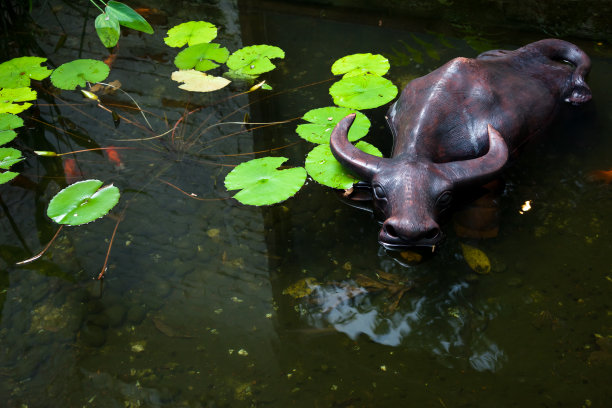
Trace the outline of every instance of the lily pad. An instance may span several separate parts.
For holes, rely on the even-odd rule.
[[[369,120],[364,114],[348,108],[334,107],[327,107],[310,110],[302,118],[311,123],[298,125],[296,131],[300,137],[310,142],[320,144],[329,143],[331,133],[338,122],[351,113],[356,113],[356,118],[348,133],[348,140],[355,141],[363,137],[367,134],[371,124]]]
[[[12,59],[1,64],[0,65],[0,88],[14,88],[29,87],[32,79],[41,80],[49,76],[53,72],[40,64],[46,61],[46,58],[27,56]]]
[[[119,39],[120,35],[120,27],[119,20],[115,17],[111,15],[106,13],[101,13],[95,20],[95,28],[99,38],[104,46],[108,48],[114,47],[117,43]]]
[[[273,70],[276,66],[269,60],[276,58],[285,58],[285,53],[281,48],[268,45],[253,45],[235,51],[227,60],[227,65],[231,70],[240,72],[249,75],[258,75]]]
[[[0,131],[5,130],[14,129],[23,126],[24,122],[20,117],[13,114],[5,113],[0,113]]]
[[[336,105],[359,110],[375,108],[383,105],[391,101],[397,96],[398,90],[396,86],[389,80],[376,75],[368,74],[359,76],[345,77],[331,86],[329,92],[333,98]]]
[[[47,209],[47,215],[57,223],[65,225],[81,225],[95,220],[105,215],[117,204],[120,194],[118,188],[112,185],[102,186],[102,182],[98,180],[85,180],[73,184],[60,191],[51,200]]]
[[[60,89],[69,90],[74,90],[78,86],[85,87],[88,82],[96,83],[106,79],[110,71],[108,66],[103,61],[88,59],[79,59],[61,65],[52,73],[51,78],[53,85]]]
[[[177,82],[183,82],[183,84],[178,86],[179,88],[187,91],[204,92],[211,92],[222,88],[228,85],[231,81],[225,78],[212,76],[196,70],[182,70],[173,72],[171,76],[171,79]]]
[[[0,169],[8,169],[14,164],[20,161],[24,160],[19,150],[12,148],[0,148]]]
[[[303,168],[299,167],[282,170],[277,169],[288,159],[284,157],[263,157],[265,158],[254,159],[239,165],[228,174],[225,179],[225,185],[228,190],[240,190],[233,198],[244,204],[257,206],[275,204],[283,201],[293,196],[303,185],[306,179],[306,172]]]
[[[22,102],[36,99],[37,95],[35,91],[28,87],[22,87],[20,88],[6,88],[0,90],[0,113],[9,113],[14,114],[19,113],[29,108],[33,104],[29,103],[18,104],[14,102]]]
[[[213,40],[217,35],[217,27],[210,23],[203,21],[189,21],[173,27],[167,32],[167,37],[164,38],[164,42],[171,47],[181,47],[185,45],[193,46],[194,44],[207,43]]]
[[[334,75],[339,75],[344,74],[344,78],[366,74],[371,74],[381,76],[387,73],[390,67],[389,62],[387,58],[379,54],[374,55],[370,53],[363,54],[354,54],[343,57],[336,61],[332,66],[331,70]]]
[[[483,251],[479,249],[466,244],[461,243],[461,247],[463,255],[465,260],[468,264],[470,268],[479,274],[486,274],[490,273],[491,269],[491,264],[488,257]]]
[[[315,147],[307,156],[305,162],[305,168],[309,175],[317,182],[326,186],[338,189],[348,189],[359,180],[352,175],[336,160],[331,151],[329,145],[322,144]],[[359,141],[355,146],[361,150],[370,154],[382,157],[382,153],[374,146],[364,141]]]
[[[3,184],[15,178],[19,173],[7,171],[6,172],[0,173],[0,184]]]
[[[177,67],[182,70],[194,69],[198,71],[206,71],[220,66],[214,62],[225,63],[229,56],[229,51],[225,48],[215,43],[202,43],[191,46],[180,52],[175,58],[174,62]]]
[[[107,14],[115,18],[122,26],[126,27],[149,34],[153,34],[154,30],[144,18],[134,10],[125,4],[112,0],[107,3],[105,10]]]
[[[16,138],[17,134],[14,130],[2,130],[4,131],[0,131],[0,146],[5,144],[11,141]]]

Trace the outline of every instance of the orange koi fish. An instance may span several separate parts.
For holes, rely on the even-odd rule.
[[[116,168],[121,169],[125,167],[121,160],[120,156],[118,152],[115,148],[111,147],[105,150],[107,155],[108,160],[114,164]]]
[[[612,169],[610,170],[597,170],[590,173],[589,174],[589,179],[595,181],[602,181],[608,184],[612,183]]]
[[[78,178],[82,177],[82,172],[78,169],[76,161],[74,158],[66,158],[63,160],[63,164],[64,174],[66,179],[71,179]]]

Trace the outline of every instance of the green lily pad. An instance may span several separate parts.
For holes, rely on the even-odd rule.
[[[6,172],[0,173],[0,184],[3,184],[15,178],[19,173],[7,171]]]
[[[40,64],[46,61],[46,58],[27,56],[12,59],[1,64],[0,65],[0,88],[14,88],[29,87],[32,79],[41,80],[49,76],[53,72]]]
[[[14,102],[22,102],[36,99],[37,95],[35,91],[28,87],[22,87],[20,88],[6,88],[0,90],[0,113],[9,113],[14,114],[19,113],[29,108],[33,104],[29,103],[18,104]]]
[[[388,59],[383,56],[378,54],[374,55],[370,53],[364,54],[355,54],[346,56],[339,59],[333,64],[331,70],[334,75],[339,75],[344,74],[344,78],[366,74],[371,74],[381,76],[386,74],[390,67]]]
[[[105,215],[117,204],[120,194],[118,188],[112,185],[101,187],[103,183],[98,180],[86,180],[72,184],[59,192],[52,198],[47,209],[47,215],[57,223],[65,225],[81,225],[95,220]]]
[[[189,21],[173,27],[167,32],[167,37],[164,38],[164,42],[171,47],[181,47],[187,44],[191,46],[202,43],[207,43],[213,40],[217,35],[217,27],[210,23],[203,21]]]
[[[19,150],[12,148],[0,148],[0,169],[7,169],[16,163],[20,161],[24,160]]]
[[[275,204],[283,201],[293,196],[302,186],[306,179],[306,172],[303,168],[299,167],[282,170],[276,169],[288,159],[284,157],[266,157],[258,159],[254,159],[241,164],[232,170],[225,178],[225,185],[228,190],[233,190],[242,189],[233,198],[244,204],[257,206]]]
[[[338,189],[348,189],[359,180],[349,173],[335,158],[332,153],[329,145],[325,144],[321,144],[312,149],[305,159],[305,166],[306,170],[311,177],[317,182],[326,186]],[[382,154],[375,146],[363,141],[356,143],[356,147],[365,152],[382,158]]]
[[[78,86],[85,87],[88,82],[96,83],[106,79],[110,71],[108,66],[103,61],[88,59],[79,59],[61,65],[52,73],[51,78],[53,85],[60,89],[69,90],[74,90]]]
[[[154,31],[150,24],[139,14],[134,10],[125,4],[112,0],[107,3],[105,10],[107,14],[115,18],[122,26],[126,27],[149,34],[153,34]]]
[[[235,51],[227,60],[227,65],[231,70],[240,72],[249,75],[258,75],[273,70],[276,66],[269,60],[276,58],[285,58],[285,53],[281,48],[268,45],[253,45]]]
[[[336,105],[360,110],[375,108],[383,105],[391,101],[397,96],[398,90],[396,86],[390,81],[377,75],[366,74],[361,76],[345,77],[331,86],[329,92],[333,98]]]
[[[180,52],[178,54],[175,58],[174,62],[177,67],[182,70],[194,69],[203,72],[220,66],[214,62],[225,63],[229,56],[229,51],[225,48],[215,43],[202,43],[191,46]]]
[[[363,137],[367,134],[371,124],[369,120],[364,114],[348,108],[334,107],[327,107],[310,110],[302,118],[311,123],[298,125],[296,131],[300,137],[310,142],[320,144],[329,143],[331,133],[338,122],[351,113],[356,113],[356,118],[348,133],[348,140],[355,141]]]
[[[5,144],[11,141],[16,138],[17,134],[14,130],[2,130],[4,131],[0,131],[0,146]]]
[[[117,43],[119,39],[120,35],[120,27],[119,20],[115,17],[111,15],[106,13],[101,13],[95,20],[95,28],[99,38],[105,47],[109,48],[114,47]]]
[[[5,130],[14,129],[23,126],[24,122],[20,117],[13,114],[5,113],[0,113],[0,131]]]

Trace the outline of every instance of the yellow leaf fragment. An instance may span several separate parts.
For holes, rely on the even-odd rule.
[[[290,296],[296,299],[299,299],[307,296],[311,294],[314,288],[318,284],[315,278],[311,277],[307,277],[296,282],[285,289],[282,293]]]
[[[417,263],[421,262],[423,256],[416,252],[408,250],[400,252],[400,256],[406,261],[410,263]]]
[[[218,90],[228,85],[231,81],[225,78],[212,76],[192,69],[193,70],[183,70],[172,72],[171,79],[177,82],[184,82],[178,88],[189,91],[202,92],[209,92]]]
[[[461,246],[463,255],[465,260],[468,264],[470,268],[479,274],[486,274],[490,273],[491,269],[491,264],[489,259],[485,253],[479,249],[462,243]]]

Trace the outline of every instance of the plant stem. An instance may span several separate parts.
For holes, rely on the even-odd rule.
[[[103,13],[105,13],[105,11],[97,4],[96,3],[94,0],[90,0],[91,3],[96,7]],[[100,0],[100,2],[106,6],[106,4],[104,2]]]

